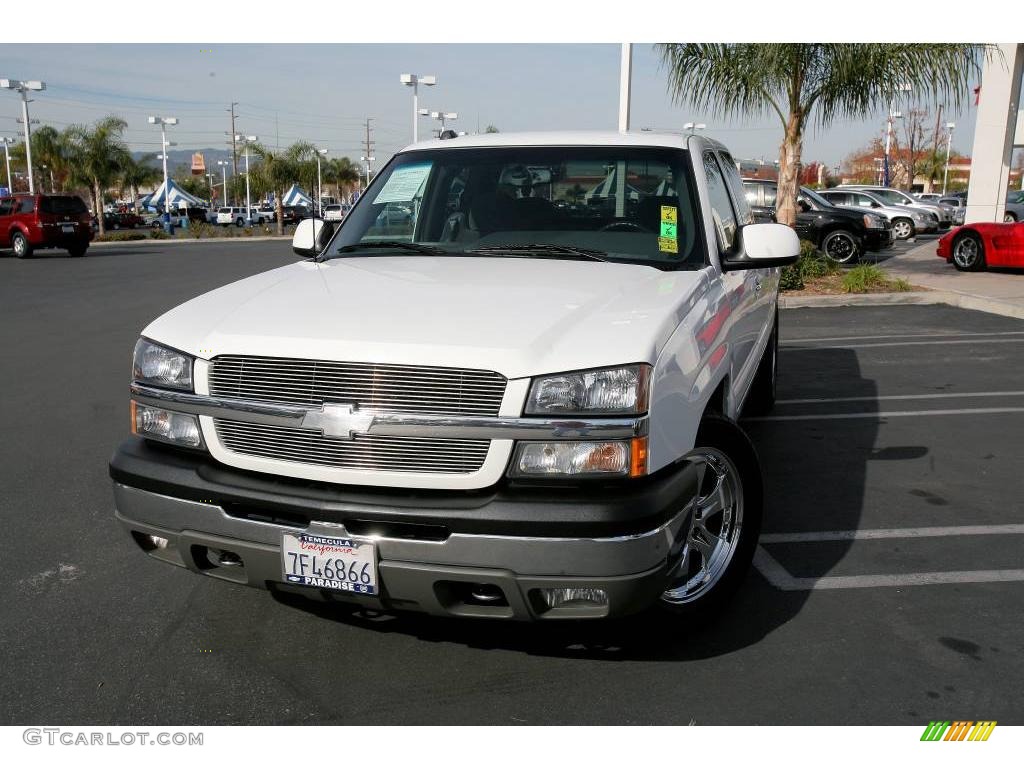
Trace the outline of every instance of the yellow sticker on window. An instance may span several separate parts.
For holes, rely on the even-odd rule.
[[[671,253],[678,253],[678,242],[676,238],[664,237],[658,237],[659,251]]]
[[[674,206],[661,206],[661,221],[675,223],[677,222],[677,208]]]

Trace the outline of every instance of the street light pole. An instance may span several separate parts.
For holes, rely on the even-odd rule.
[[[430,115],[441,123],[441,127],[439,135],[444,132],[447,120],[454,120],[458,118],[458,113],[454,112],[434,111]]]
[[[321,156],[325,156],[329,153],[327,149],[316,149],[317,171],[317,210],[320,216],[323,217],[323,202],[322,187],[321,164]]]
[[[165,228],[168,232],[173,234],[173,224],[171,224],[169,190],[169,180],[167,163],[168,149],[168,143],[166,137],[166,126],[171,125],[176,125],[179,120],[175,117],[166,117],[148,116],[148,124],[160,125],[163,152],[162,153],[163,162],[164,214]]]
[[[619,132],[628,132],[630,125],[631,87],[632,59],[632,43],[621,43],[620,84],[618,126]]]
[[[953,131],[955,128],[955,123],[950,122],[945,125],[948,130],[947,149],[942,192],[944,196],[947,191],[948,176],[951,151],[951,146]]]
[[[229,204],[227,198],[226,181],[226,167],[230,164],[226,161],[221,160],[216,163],[221,166],[222,170],[222,185],[223,199],[222,206]]]
[[[42,91],[47,87],[43,81],[25,81],[9,79],[0,79],[0,88],[19,91],[21,96],[24,131],[24,137],[26,148],[26,161],[29,184],[29,193],[34,194],[34,185],[32,167],[31,142],[31,132],[28,105],[31,100],[27,97],[28,91]]]
[[[688,122],[683,125],[684,131],[688,131],[688,135],[694,135],[696,131],[702,130],[706,129],[706,124],[700,123]]]
[[[5,136],[0,139],[4,146],[5,152],[8,194],[13,194],[13,187],[10,163],[9,146],[15,142],[14,138]]]
[[[400,74],[400,82],[405,85],[413,88],[413,143],[418,142],[418,118],[419,114],[418,99],[418,86],[421,84],[427,86],[435,86],[437,81],[436,76],[430,75]]]
[[[898,93],[909,93],[911,90],[910,86],[905,84],[898,87],[892,94],[889,105],[886,134],[883,171],[884,176],[883,181],[883,186],[889,187],[891,182],[890,163],[890,153],[893,124],[893,120],[901,118],[902,114],[895,111],[895,101]]]
[[[244,145],[245,170],[246,180],[246,218],[247,226],[251,227],[252,222],[251,217],[251,201],[250,188],[249,165],[249,149],[250,143],[258,141],[258,137],[254,135],[250,136],[239,134],[234,136],[235,142],[242,141]]]
[[[375,157],[370,156],[370,157],[364,156],[360,159],[365,162],[365,166],[366,184],[368,188],[370,181],[370,175],[371,171],[370,167],[370,163],[374,161]]]

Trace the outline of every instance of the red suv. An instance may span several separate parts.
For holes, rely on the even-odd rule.
[[[17,194],[0,199],[0,247],[9,244],[17,258],[28,258],[36,248],[64,248],[73,256],[84,256],[92,238],[91,219],[87,208],[79,197],[71,195]]]

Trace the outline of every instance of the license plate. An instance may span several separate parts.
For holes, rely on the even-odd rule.
[[[74,231],[74,225],[68,224],[63,224],[62,227],[62,231],[65,233],[73,233]]]
[[[284,581],[289,583],[361,594],[378,595],[377,561],[375,545],[372,541],[350,537],[324,536],[304,533],[296,534],[284,532],[282,536],[282,569]]]

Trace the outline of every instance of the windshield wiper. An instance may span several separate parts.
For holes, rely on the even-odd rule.
[[[530,244],[513,244],[486,246],[474,249],[469,249],[464,252],[470,254],[505,253],[515,253],[545,255],[561,255],[585,258],[608,263],[613,261],[607,258],[607,252],[599,250],[554,244],[534,243]]]
[[[332,255],[353,253],[366,250],[379,249],[394,249],[403,250],[408,253],[413,253],[429,255],[445,255],[451,253],[439,247],[409,242],[385,240],[357,243],[340,247],[335,250]]]

